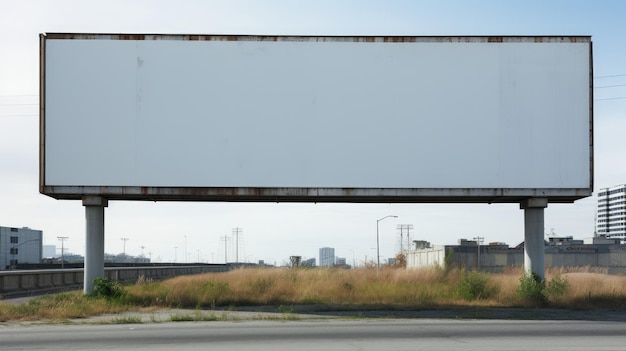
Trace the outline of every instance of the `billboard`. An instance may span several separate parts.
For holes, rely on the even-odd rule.
[[[570,202],[591,194],[593,185],[592,64],[591,37],[412,37],[143,35],[49,33],[41,35],[41,123],[40,192],[58,199],[79,199],[85,195],[99,195],[112,199],[152,200],[358,202],[517,202],[528,197],[546,197],[552,202]]]

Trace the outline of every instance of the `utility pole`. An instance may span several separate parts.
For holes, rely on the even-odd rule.
[[[239,234],[243,232],[242,228],[237,227],[233,229],[233,236],[235,240],[235,262],[237,263],[239,262],[238,258],[239,242]]]
[[[484,237],[483,237],[478,236],[473,238],[477,243],[477,270],[480,270],[480,246],[484,239]]]
[[[121,238],[121,239],[123,242],[123,257],[124,261],[127,261],[126,256],[126,249],[125,251],[126,242],[130,239],[128,238]]]
[[[352,268],[356,268],[356,265],[355,254],[354,250],[350,250],[352,253],[353,257],[353,261]]]
[[[62,255],[61,259],[61,263],[62,267],[60,268],[64,269],[64,241],[68,239],[68,237],[66,236],[57,236],[58,240],[60,240],[62,244],[61,255]]]
[[[175,251],[174,263],[178,262],[177,261],[177,251],[178,247],[176,246],[174,247]]]
[[[396,226],[398,227],[396,228],[400,230],[400,252],[404,253],[410,249],[410,231],[415,227],[411,224],[400,224]],[[404,248],[404,233],[406,230],[406,251]]]
[[[222,239],[224,242],[224,247],[225,259],[224,263],[227,263],[227,245],[228,237],[226,236],[224,236],[219,239]]]

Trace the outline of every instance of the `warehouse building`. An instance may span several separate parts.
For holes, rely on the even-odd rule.
[[[476,241],[461,239],[457,245],[433,246],[424,241],[414,241],[414,249],[407,254],[407,269],[424,267],[443,266],[447,263],[470,269],[478,269],[490,272],[501,272],[508,267],[522,267],[524,263],[524,243],[512,247],[502,242],[493,242],[486,245],[478,245]],[[545,267],[593,267],[606,268],[609,274],[626,274],[626,245],[620,243],[620,239],[603,236],[599,236],[583,240],[576,240],[569,236],[564,237],[551,237],[545,243]]]

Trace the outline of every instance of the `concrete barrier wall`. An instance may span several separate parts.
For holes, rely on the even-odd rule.
[[[52,291],[66,289],[79,289],[83,286],[84,272],[82,268],[78,269],[71,269],[4,271],[0,271],[0,299],[4,296],[20,295],[39,292],[48,290]],[[209,272],[225,272],[239,266],[227,265],[213,265],[211,266],[182,266],[160,267],[105,267],[105,278],[115,281],[122,282],[134,282],[141,278],[159,280],[170,278],[175,276],[197,274]]]
[[[419,255],[412,253],[407,254],[407,267],[415,267],[434,266],[438,265],[443,267],[445,264],[445,251],[443,246],[439,246],[431,248],[421,250]]]

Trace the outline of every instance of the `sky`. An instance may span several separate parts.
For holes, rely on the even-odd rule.
[[[39,81],[39,32],[203,34],[330,35],[451,35],[591,35],[593,43],[594,83],[594,196],[569,204],[550,204],[545,211],[545,233],[582,238],[593,236],[597,189],[626,183],[626,136],[626,2],[617,0],[581,1],[574,0],[554,1],[402,1],[296,0],[160,1],[0,1],[0,225],[43,230],[44,244],[61,246],[58,236],[64,236],[67,252],[85,254],[85,211],[80,201],[58,200],[38,193],[39,126],[38,105]],[[334,247],[336,255],[358,265],[367,260],[375,260],[377,223],[379,227],[381,261],[393,256],[398,249],[399,225],[412,224],[411,239],[428,241],[435,245],[454,244],[461,238],[484,237],[485,242],[504,242],[515,246],[524,240],[523,213],[516,204],[386,204],[236,203],[207,203],[111,201],[105,211],[105,252],[114,254],[145,255],[158,262],[196,262],[223,263],[226,255],[228,261],[253,262],[260,260],[273,264],[283,264],[293,255],[317,259],[320,247]],[[240,228],[239,249],[234,252],[233,228]]]

